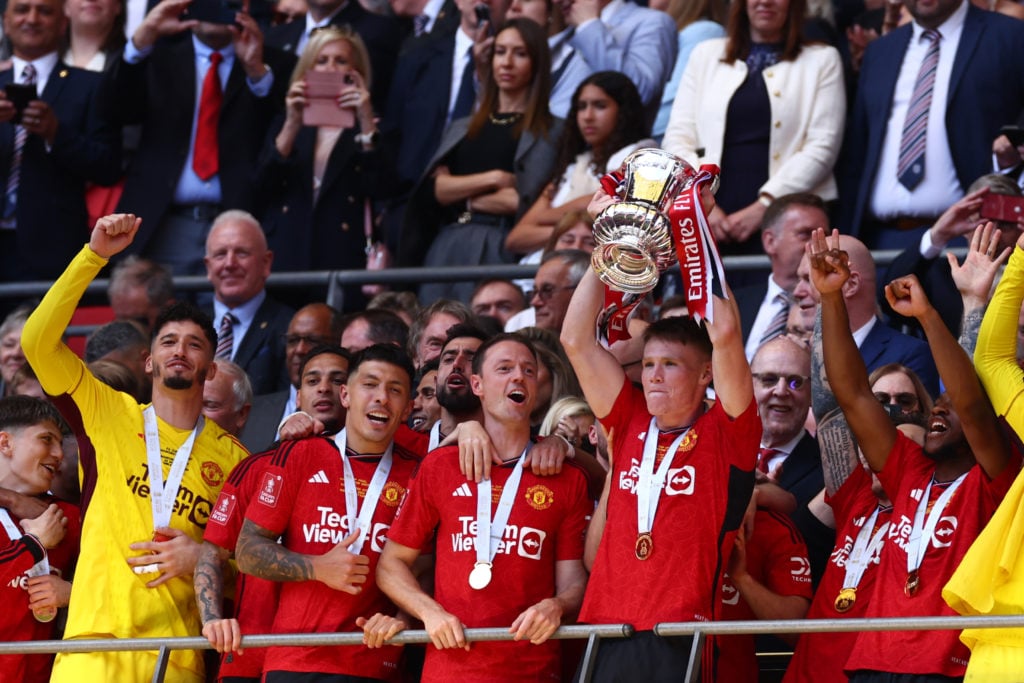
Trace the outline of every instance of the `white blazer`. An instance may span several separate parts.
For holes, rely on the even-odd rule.
[[[832,171],[840,149],[846,112],[846,100],[841,60],[838,52],[830,45],[806,45],[795,61],[783,61],[762,71],[768,92],[771,110],[771,126],[769,158],[769,179],[758,191],[776,197],[795,192],[813,192],[828,201],[837,198],[837,187]],[[721,62],[727,38],[706,40],[694,48],[676,96],[662,147],[695,165],[721,163],[727,109],[734,94],[746,78],[748,71],[743,59],[731,64]]]

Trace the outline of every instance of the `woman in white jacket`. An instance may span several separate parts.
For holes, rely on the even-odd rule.
[[[842,64],[838,52],[830,46],[804,43],[801,31],[807,0],[736,0],[730,12],[727,37],[705,41],[694,48],[676,98],[662,146],[696,166],[711,163],[721,166],[721,184],[709,222],[724,253],[760,253],[760,241],[755,238],[765,209],[775,197],[796,192],[811,192],[830,202],[838,197],[832,170],[840,149],[846,109]]]

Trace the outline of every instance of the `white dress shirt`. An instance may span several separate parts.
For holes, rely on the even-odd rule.
[[[964,194],[957,175],[949,146],[945,121],[950,79],[967,11],[968,0],[963,0],[960,7],[937,29],[941,35],[939,58],[928,116],[924,176],[912,192],[899,183],[896,173],[903,127],[918,74],[929,45],[928,41],[922,38],[925,29],[916,23],[912,24],[913,34],[901,65],[893,96],[892,104],[871,199],[871,213],[882,220],[902,216],[938,216]]]
[[[760,341],[766,330],[778,311],[785,308],[786,304],[777,302],[775,297],[786,291],[775,282],[773,277],[769,274],[767,290],[751,329],[745,345],[745,353],[749,363],[760,346]]]

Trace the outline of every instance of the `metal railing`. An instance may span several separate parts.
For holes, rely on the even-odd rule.
[[[900,618],[688,622],[657,624],[653,630],[658,636],[693,636],[693,642],[684,682],[695,683],[699,680],[701,659],[707,636],[720,635],[886,631],[952,630],[1024,627],[1024,615],[963,617],[955,616]],[[212,649],[204,637],[179,637],[174,638],[79,639],[67,640],[0,642],[0,655],[71,652],[156,651],[158,655],[152,682],[163,683],[170,651]],[[583,683],[589,683],[592,677],[598,644],[601,639],[629,638],[635,629],[626,623],[605,625],[574,625],[559,627],[552,639],[588,639],[581,667]],[[362,644],[362,632],[344,633],[269,634],[243,636],[241,646],[248,649],[275,646],[349,646]],[[465,635],[468,642],[512,641],[508,628],[466,628]],[[406,630],[389,641],[394,644],[421,644],[431,642],[425,630]]]
[[[517,279],[532,278],[537,269],[536,265],[515,265],[511,264],[460,267],[394,268],[373,271],[363,270],[332,270],[278,273],[271,274],[267,283],[268,289],[287,289],[321,287],[326,291],[324,301],[342,311],[344,304],[344,287],[367,284],[398,285],[412,285],[428,282],[478,281],[483,279],[500,278]],[[0,284],[0,300],[39,298],[47,292],[53,282],[47,281]],[[723,261],[727,272],[770,270],[770,263],[766,255],[724,256]],[[212,290],[212,285],[205,276],[180,276],[174,278],[175,288],[180,291],[205,292]],[[901,252],[891,250],[872,252],[876,265],[888,265]],[[96,278],[87,288],[87,294],[101,295],[106,292],[109,280]]]

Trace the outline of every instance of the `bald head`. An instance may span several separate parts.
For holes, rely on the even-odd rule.
[[[852,331],[864,325],[876,315],[877,309],[876,290],[877,274],[876,267],[870,252],[864,243],[852,236],[840,235],[840,248],[849,255],[850,278],[843,287],[843,295],[846,303]],[[810,262],[805,252],[798,268],[798,282],[793,293],[797,305],[804,309],[814,308],[821,299],[810,280]],[[828,237],[831,247],[831,236]]]

